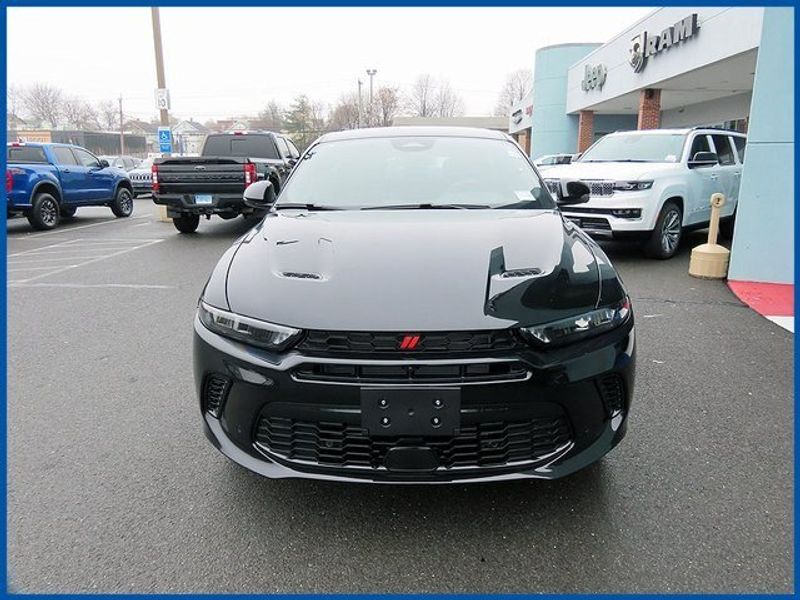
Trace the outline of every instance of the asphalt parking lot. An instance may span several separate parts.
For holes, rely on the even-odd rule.
[[[106,208],[87,208],[55,231],[34,233],[23,218],[8,222],[8,564],[10,589],[28,593],[83,592],[789,592],[793,591],[793,336],[743,306],[721,282],[694,280],[687,275],[688,252],[705,234],[692,234],[675,260],[645,261],[634,247],[612,244],[605,246],[631,292],[637,317],[638,353],[637,386],[627,439],[600,463],[563,480],[474,485],[388,487],[291,480],[267,481],[228,462],[203,437],[193,389],[191,362],[191,324],[198,295],[214,263],[228,245],[249,227],[242,219],[202,221],[198,235],[180,237],[170,224],[159,222],[150,199],[138,199],[131,219],[115,219]]]

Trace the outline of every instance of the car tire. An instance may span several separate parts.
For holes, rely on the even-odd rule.
[[[130,216],[133,212],[134,207],[133,196],[130,190],[125,187],[120,187],[117,191],[114,201],[109,205],[114,215],[119,218],[125,218]]]
[[[199,225],[200,217],[199,215],[184,214],[178,217],[173,217],[173,223],[176,229],[181,233],[194,233],[197,229]]]
[[[60,206],[60,214],[62,218],[73,218],[76,213],[77,207],[71,206]]]
[[[40,193],[35,196],[31,209],[26,216],[29,222],[34,229],[41,230],[47,230],[55,228],[58,225],[60,212],[59,205],[55,197],[48,193]]]
[[[666,202],[662,208],[653,231],[644,245],[643,249],[646,255],[652,258],[663,260],[674,256],[679,247],[682,236],[682,212],[680,207],[673,202]]]

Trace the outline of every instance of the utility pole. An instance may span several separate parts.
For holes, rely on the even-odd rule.
[[[358,84],[358,128],[362,128],[362,87],[363,83],[360,77],[357,82]]]
[[[124,145],[124,123],[122,103],[123,99],[121,94],[119,97],[119,108],[120,130],[120,154],[123,155],[125,154]]]
[[[368,124],[372,126],[372,119],[374,107],[373,102],[373,77],[377,74],[377,70],[367,68],[366,72],[369,77],[369,93]]]
[[[166,89],[163,58],[163,52],[159,7],[152,7],[151,9],[155,54],[156,64],[157,84],[159,89]],[[160,124],[164,127],[169,127],[169,116],[167,108],[160,108]]]

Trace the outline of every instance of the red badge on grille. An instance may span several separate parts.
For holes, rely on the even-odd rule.
[[[420,335],[405,335],[402,340],[400,344],[399,348],[405,350],[412,350],[416,349],[420,340]]]

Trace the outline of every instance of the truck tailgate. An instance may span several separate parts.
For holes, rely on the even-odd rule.
[[[160,194],[209,193],[238,193],[244,191],[245,185],[244,163],[249,162],[244,159],[230,158],[198,157],[188,157],[186,158],[170,158],[157,162]]]

